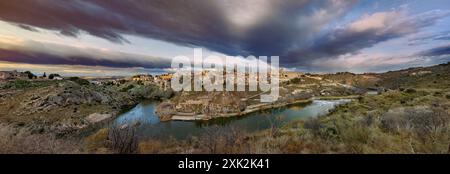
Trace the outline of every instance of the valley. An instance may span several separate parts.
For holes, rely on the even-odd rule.
[[[260,92],[175,92],[170,89],[170,74],[152,75],[138,75],[130,77],[96,78],[70,77],[53,76],[59,78],[38,77],[29,72],[0,72],[0,121],[3,153],[15,152],[20,153],[446,153],[450,148],[449,134],[450,128],[449,104],[450,69],[448,63],[429,67],[420,67],[382,73],[355,74],[346,72],[331,74],[315,74],[284,71],[280,73],[280,99],[273,103],[261,103],[255,98]],[[343,100],[352,101],[327,108],[318,114],[302,113],[310,107],[314,107],[317,102]],[[40,145],[55,148],[23,148],[36,139],[40,139]],[[146,109],[145,101],[152,102],[151,108]],[[267,120],[261,125],[253,124],[258,120]],[[146,119],[155,120],[156,125],[145,122]],[[162,132],[167,131],[172,133],[151,133],[157,130]],[[257,129],[245,129],[255,125]],[[183,132],[183,138],[175,138]],[[129,119],[137,117],[141,119]]]

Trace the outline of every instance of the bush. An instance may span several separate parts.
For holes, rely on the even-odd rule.
[[[144,154],[155,154],[160,152],[162,147],[162,143],[159,141],[152,140],[149,140],[139,143],[139,153]]]
[[[56,77],[62,77],[58,74],[51,74],[47,77],[50,79],[54,79]]]
[[[119,90],[122,92],[126,92],[134,88],[134,86],[135,85],[131,84]]]
[[[23,73],[27,74],[27,75],[29,79],[33,79],[36,78],[36,75],[35,75],[29,71],[26,71]]]
[[[288,83],[299,84],[301,81],[301,79],[297,77],[295,78],[294,78],[287,82],[290,82]]]
[[[65,154],[72,153],[80,153],[79,144],[75,141],[68,139],[59,139],[52,135],[44,134],[33,134],[26,129],[22,129],[18,130],[10,126],[7,126],[0,124],[0,154],[55,154],[55,153],[59,154],[61,153]]]
[[[430,109],[429,107],[417,107],[410,109],[406,110],[406,116],[411,124],[413,128],[415,133],[422,139],[426,138],[427,136],[431,136],[446,128],[450,121],[450,117],[447,112],[443,109],[438,107],[434,107]]]
[[[438,107],[428,107],[423,106],[419,107],[399,108],[390,110],[382,116],[381,124],[382,128],[390,132],[398,133],[402,130],[411,131],[421,139],[424,139],[446,129],[450,121],[450,117],[446,111],[442,108]]]
[[[105,149],[108,145],[108,134],[109,130],[106,128],[102,128],[104,129],[101,129],[94,134],[89,136],[85,139],[85,145],[86,151],[93,153],[94,153],[101,151],[105,151],[102,149]]]
[[[19,89],[23,89],[31,87],[33,87],[33,83],[27,80],[14,80],[16,81],[8,82],[9,83],[5,85],[5,88]]]
[[[201,135],[198,141],[199,144],[198,147],[201,153],[216,154],[225,154],[246,153],[250,153],[250,146],[246,140],[245,133],[240,130],[240,129],[232,127],[226,127],[213,126],[205,128],[205,133]]]
[[[113,126],[115,127],[110,128],[108,139],[110,140],[111,144],[111,149],[116,153],[124,154],[137,153],[138,151],[138,140],[136,132],[136,128],[135,126],[131,126],[119,127]]]
[[[342,128],[341,128],[339,136],[341,140],[345,143],[348,152],[355,153],[364,153],[365,147],[368,144],[371,137],[371,132],[370,128],[368,128],[359,124],[355,124],[348,127]]]
[[[304,124],[304,128],[307,129],[311,130],[314,135],[319,135],[320,131],[320,130],[323,126],[321,124],[319,119],[317,118],[307,118],[309,119],[305,120]]]
[[[397,133],[402,129],[406,128],[408,123],[405,117],[404,116],[404,108],[395,108],[397,109],[392,109],[382,115],[381,120],[381,128],[382,128],[386,131],[394,133]]]
[[[406,89],[405,93],[406,92],[407,93],[411,93],[409,94],[414,93],[417,91],[415,89],[410,88]]]
[[[74,82],[80,85],[88,85],[90,84],[88,80],[77,77],[70,77],[69,80]]]
[[[85,147],[88,152],[93,153],[115,153],[126,154],[137,153],[139,149],[138,145],[139,145],[138,139],[136,133],[136,126],[125,126],[127,125],[119,127],[113,126],[109,128],[105,128],[101,129],[94,134],[90,136],[85,139]],[[144,152],[150,151],[147,144],[146,146],[145,142],[142,146]]]
[[[169,98],[173,95],[173,91],[171,90],[167,90],[165,91],[158,87],[159,86],[151,85],[139,85],[133,86],[135,85],[130,85],[120,91],[125,92],[130,92],[128,93],[139,98],[148,99],[162,99]]]

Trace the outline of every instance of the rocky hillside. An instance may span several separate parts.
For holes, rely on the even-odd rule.
[[[411,68],[403,70],[397,71],[392,71],[380,74],[379,75],[380,79],[378,85],[381,86],[392,89],[407,88],[410,86],[414,86],[416,88],[424,88],[447,89],[450,87],[450,63],[443,64],[429,67],[423,67]]]
[[[187,92],[183,92],[178,95],[174,97],[169,101],[160,104],[157,109],[157,113],[161,118],[163,120],[167,120],[173,115],[182,113],[190,115],[203,114],[208,116],[212,118],[218,116],[219,114],[236,113],[243,111],[246,107],[246,102],[242,101],[241,98],[245,98],[245,94],[242,92],[199,92],[193,93]]]
[[[65,80],[16,80],[5,82],[1,85],[0,92],[0,122],[14,125],[18,127],[25,127],[30,129],[34,132],[49,132],[59,134],[64,134],[80,130],[95,124],[114,118],[121,110],[134,105],[143,99],[156,98],[162,98],[170,95],[170,92],[165,92],[154,86],[146,86],[132,83],[128,83],[113,85],[95,85],[90,83],[86,80],[78,78],[72,78]]]
[[[423,88],[448,88],[450,84],[445,83],[443,85],[437,82],[439,81],[448,82],[450,75],[450,64],[448,63],[429,67],[418,67],[395,71],[391,71],[383,73],[371,73],[357,74],[346,72],[337,73],[333,74],[325,74],[320,76],[325,80],[329,80],[331,81],[362,88],[374,88],[381,87],[389,89],[393,89],[406,88],[409,86],[413,86]]]

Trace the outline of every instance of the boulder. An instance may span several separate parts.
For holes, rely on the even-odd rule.
[[[174,105],[168,102],[164,102],[160,104],[159,104],[156,109],[156,113],[159,117],[161,121],[167,121],[171,120],[172,116],[175,115],[176,112],[175,107]]]
[[[89,123],[93,124],[101,122],[109,119],[112,118],[112,114],[106,114],[92,113],[94,114],[90,114],[86,119]]]

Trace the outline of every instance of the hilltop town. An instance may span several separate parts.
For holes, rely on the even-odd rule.
[[[210,92],[206,91],[183,91],[169,100],[159,105],[157,113],[161,118],[161,120],[181,120],[185,121],[194,120],[207,120],[220,117],[227,117],[242,116],[254,112],[262,110],[282,107],[295,104],[311,102],[315,98],[353,98],[368,91],[368,89],[356,87],[328,79],[323,79],[322,75],[315,75],[298,72],[293,72],[281,70],[279,76],[280,86],[278,88],[280,97],[274,102],[266,103],[260,102],[260,96],[267,92],[259,90],[255,91],[249,91],[249,85],[248,83],[249,73],[240,75],[246,81],[245,85],[246,91],[214,91]],[[212,72],[202,72],[203,77],[208,77],[207,74]]]

